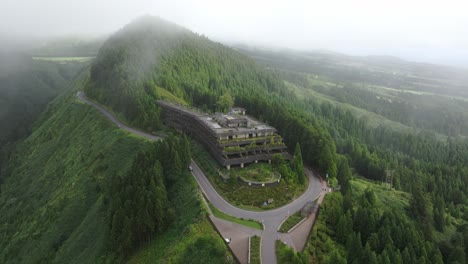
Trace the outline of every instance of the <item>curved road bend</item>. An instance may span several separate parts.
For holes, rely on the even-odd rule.
[[[112,122],[118,126],[120,128],[129,132],[151,140],[159,140],[163,139],[161,137],[146,133],[136,129],[127,126],[122,123],[109,112],[105,109],[97,104],[87,99],[86,95],[81,91],[79,91],[76,95],[80,100],[94,107],[100,111],[103,114]]]
[[[275,251],[275,241],[279,239],[281,235],[277,230],[285,218],[301,209],[308,201],[312,201],[319,196],[323,188],[321,180],[313,174],[311,170],[305,168],[305,172],[309,180],[309,184],[307,190],[298,198],[289,204],[273,210],[259,212],[241,209],[230,204],[219,195],[206,177],[196,163],[192,160],[191,165],[193,169],[192,172],[200,187],[209,201],[218,209],[225,213],[239,218],[252,219],[262,222],[264,225],[265,229],[262,233],[261,242],[262,263],[272,264],[277,263]]]
[[[309,180],[309,184],[307,190],[298,198],[289,204],[277,209],[266,211],[251,211],[238,208],[230,204],[219,195],[203,173],[196,163],[192,160],[191,165],[193,169],[192,173],[201,189],[207,198],[216,208],[225,213],[240,218],[251,219],[259,221],[264,224],[265,229],[262,233],[261,242],[261,252],[262,262],[268,264],[273,264],[277,263],[275,249],[275,244],[282,234],[277,232],[277,230],[284,219],[290,215],[300,210],[308,201],[312,201],[319,196],[323,187],[320,179],[309,169],[305,167],[305,172]],[[134,134],[144,137],[151,140],[160,140],[163,138],[146,133],[127,126],[123,124],[119,121],[110,113],[106,109],[87,99],[84,93],[80,91],[77,93],[77,97],[84,102],[94,107],[104,114],[107,118],[122,129]]]

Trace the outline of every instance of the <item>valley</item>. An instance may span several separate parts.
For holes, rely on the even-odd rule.
[[[2,130],[0,136],[0,263],[226,263],[247,262],[249,240],[253,243],[252,261],[260,263],[465,263],[468,241],[468,91],[466,73],[458,68],[405,61],[397,58],[373,56],[362,57],[319,51],[270,50],[247,46],[229,47],[161,18],[145,15],[124,26],[104,40],[57,42],[21,55],[7,56],[0,63],[0,113]],[[271,135],[241,135],[239,139],[222,134],[218,140],[207,142],[207,133],[196,136],[189,128],[195,125],[184,119],[176,126],[169,124],[162,101],[203,115],[205,121],[238,122],[232,131],[254,129],[253,119],[222,115],[234,106],[246,109],[258,126],[276,131]],[[295,214],[310,206],[303,223],[293,231],[279,230],[284,221],[288,230],[304,217]],[[215,152],[206,146],[216,144]],[[248,161],[236,163],[236,158]]]

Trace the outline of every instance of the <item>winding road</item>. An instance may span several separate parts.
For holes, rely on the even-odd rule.
[[[308,201],[312,201],[321,195],[322,191],[326,184],[309,169],[305,166],[305,172],[308,177],[309,183],[306,191],[298,198],[292,202],[280,208],[260,212],[241,209],[232,205],[219,195],[197,164],[192,159],[191,164],[193,169],[192,173],[196,180],[201,190],[212,205],[221,211],[229,215],[240,218],[256,220],[263,223],[264,227],[261,236],[261,253],[262,263],[271,264],[277,263],[275,251],[275,246],[276,240],[280,239],[284,234],[277,232],[282,222],[292,214],[300,210]],[[146,138],[152,140],[160,140],[163,138],[146,133],[127,126],[118,121],[114,116],[105,109],[97,104],[87,99],[83,92],[78,92],[77,97],[84,102],[96,108],[105,115],[108,119],[121,128],[129,132]]]
[[[305,172],[309,180],[309,184],[307,190],[298,198],[292,202],[280,208],[260,212],[241,209],[232,205],[225,200],[216,191],[197,164],[192,160],[191,165],[193,169],[192,173],[207,198],[216,208],[225,213],[240,218],[256,220],[263,223],[265,228],[261,236],[261,250],[262,262],[270,264],[276,263],[275,245],[276,241],[284,234],[277,232],[277,231],[284,220],[294,213],[298,211],[309,201],[313,201],[321,194],[323,186],[321,180],[309,169],[305,168]]]
[[[104,108],[99,105],[88,99],[82,91],[78,91],[76,95],[80,100],[96,108],[97,109],[106,117],[113,123],[115,124],[120,128],[124,130],[142,137],[146,138],[150,140],[161,140],[162,138],[158,136],[146,133],[136,129],[130,127],[122,123],[113,115]]]

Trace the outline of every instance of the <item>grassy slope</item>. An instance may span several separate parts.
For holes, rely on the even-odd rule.
[[[300,211],[299,211],[288,217],[288,218],[281,226],[279,231],[284,233],[288,233],[287,232],[305,218],[302,216]]]
[[[67,84],[70,79],[86,65],[86,63],[76,62],[64,64],[59,64],[54,62],[40,61],[35,61],[28,57],[14,54],[7,56],[0,54],[0,128],[0,147],[5,143],[27,136],[30,132],[30,127],[51,100],[61,93],[69,88]]]
[[[247,226],[248,227],[255,228],[261,230],[263,230],[263,225],[260,223],[253,220],[247,220],[234,217],[226,214],[220,211],[216,208],[213,205],[209,204],[211,210],[214,216],[219,218],[222,219],[232,222]]]
[[[16,262],[29,263],[45,262],[50,263],[91,263],[112,261],[112,255],[106,255],[108,225],[106,221],[106,210],[104,193],[110,177],[123,174],[131,165],[136,152],[147,145],[148,141],[118,129],[96,110],[75,98],[72,92],[58,98],[51,104],[31,136],[20,145],[10,163],[11,175],[7,178],[0,195],[0,206],[2,213],[0,217],[1,247],[5,249],[0,252],[0,263]],[[133,263],[151,263],[163,261],[169,263],[179,263],[183,262],[202,263],[215,259],[217,263],[231,263],[232,258],[224,243],[208,221],[198,199],[187,199],[188,193],[199,198],[195,181],[191,177],[189,182],[179,182],[177,188],[180,192],[175,193],[172,199],[178,218],[169,231],[156,238],[147,248],[143,249],[129,260]]]
[[[388,126],[398,131],[403,131],[408,132],[412,130],[409,126],[390,120],[382,116],[372,112],[354,106],[346,103],[339,102],[330,96],[320,93],[311,89],[307,89],[298,85],[289,82],[285,82],[288,88],[295,92],[299,97],[309,98],[313,98],[320,102],[327,102],[333,105],[339,106],[345,109],[350,111],[358,117],[366,118],[366,119],[371,127],[377,127],[380,125]],[[323,82],[316,81],[323,85],[327,85],[327,83]]]
[[[108,179],[113,176],[124,173],[129,167],[136,152],[145,145],[145,141],[132,137],[119,130],[104,118],[98,111],[79,101],[69,93],[56,101],[49,111],[54,112],[44,120],[25,141],[19,145],[9,164],[11,174],[5,180],[0,197],[1,248],[0,262],[5,263],[15,262],[26,263],[95,263],[105,252],[107,226],[105,222],[105,212],[103,208],[103,192]]]
[[[222,239],[216,232],[207,218],[205,210],[201,203],[200,196],[197,190],[197,186],[193,177],[190,177],[188,182],[178,182],[176,187],[179,191],[171,198],[175,206],[176,216],[176,222],[170,227],[168,231],[158,237],[150,243],[147,247],[142,249],[129,259],[129,263],[224,263],[233,263],[233,258]]]
[[[362,179],[356,178],[350,182],[353,193],[356,197],[362,195],[367,188],[371,189],[377,197],[377,205],[383,208],[393,208],[399,210],[401,210],[403,215],[405,208],[409,205],[409,201],[411,197],[409,193],[388,188],[384,186],[380,183],[373,183],[369,181]]]
[[[256,236],[252,236],[254,237],[251,237],[251,244],[250,251],[251,249],[250,263],[253,264],[259,264],[261,263],[260,258],[261,253],[260,252],[260,237]]]

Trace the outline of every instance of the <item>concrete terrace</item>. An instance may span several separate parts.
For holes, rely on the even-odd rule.
[[[261,161],[266,161],[270,162],[274,154],[279,153],[288,158],[286,147],[277,132],[275,128],[252,117],[245,114],[245,109],[241,108],[232,108],[229,113],[216,113],[211,115],[203,112],[197,109],[174,103],[163,101],[157,101],[158,105],[162,107],[162,114],[163,120],[166,124],[186,133],[191,135],[196,139],[207,147],[215,159],[228,169],[233,165],[242,167],[246,164]]]

